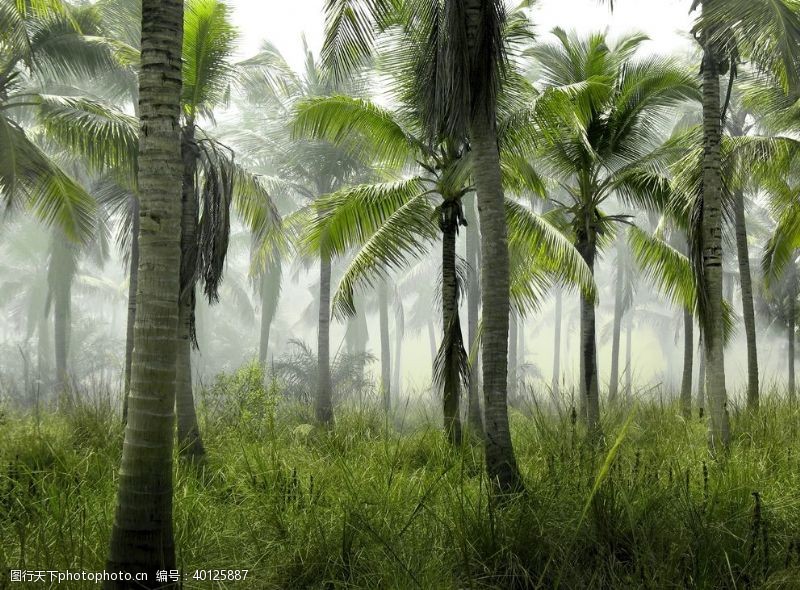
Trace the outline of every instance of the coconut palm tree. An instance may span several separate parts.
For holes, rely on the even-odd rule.
[[[530,53],[539,62],[544,87],[576,88],[573,100],[574,118],[581,123],[578,127],[549,134],[541,152],[542,161],[560,181],[567,194],[566,202],[559,203],[561,211],[568,215],[577,247],[590,269],[594,269],[595,260],[613,234],[615,224],[629,222],[630,215],[605,213],[602,209],[611,196],[632,207],[658,210],[668,197],[668,182],[660,169],[662,156],[656,148],[659,142],[658,125],[678,104],[699,95],[693,77],[671,60],[659,57],[635,58],[634,53],[646,38],[640,35],[629,35],[610,45],[603,34],[595,34],[584,39],[556,28],[556,42],[536,46]],[[599,432],[599,395],[594,302],[585,298],[581,301],[581,387],[582,413],[592,431]]]
[[[182,180],[183,175],[180,129],[182,82],[183,0],[143,0],[139,102],[141,129],[138,162],[138,178],[140,213],[140,260],[130,397],[114,523],[112,531],[108,567],[109,571],[145,572],[148,578],[147,587],[157,587],[156,571],[174,569],[175,559],[172,520],[172,454],[173,448],[181,247],[180,237]],[[128,587],[128,582],[107,582],[107,587]]]

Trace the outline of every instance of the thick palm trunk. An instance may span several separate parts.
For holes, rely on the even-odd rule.
[[[585,417],[588,429],[593,437],[599,435],[600,429],[599,391],[597,361],[596,334],[595,303],[581,294],[581,372],[581,387],[580,391],[585,411]],[[596,244],[593,237],[585,234],[578,236],[577,249],[593,275],[596,252]]]
[[[617,270],[615,292],[615,298],[612,341],[611,372],[609,380],[609,402],[612,403],[617,399],[619,383],[619,365],[622,317],[624,312],[623,307],[625,276],[625,263],[623,250],[624,246],[623,241],[620,239],[617,244]]]
[[[702,182],[703,190],[702,231],[702,264],[703,276],[699,286],[704,291],[700,294],[704,302],[704,340],[706,348],[706,375],[710,417],[709,426],[709,444],[712,449],[729,447],[730,433],[725,380],[723,328],[722,211],[722,165],[720,149],[722,124],[721,119],[720,88],[716,57],[712,51],[709,31],[703,31],[703,118],[704,146]]]
[[[193,122],[189,121],[182,130],[183,181],[182,186],[181,245],[181,291],[179,305],[179,319],[177,335],[176,403],[178,448],[180,456],[189,460],[198,461],[204,456],[205,452],[200,435],[193,395],[191,358],[192,338],[194,327],[195,288],[197,261],[197,244],[198,206],[196,188],[197,156]]]
[[[734,196],[735,230],[740,281],[742,300],[742,308],[746,339],[748,371],[747,404],[749,409],[757,411],[759,404],[759,375],[755,319],[752,280],[750,265],[743,191],[737,190]]]
[[[490,480],[502,491],[521,490],[522,482],[515,458],[510,431],[507,402],[508,341],[510,306],[510,273],[506,216],[494,114],[478,112],[473,118],[471,126],[471,143],[475,181],[477,191],[481,239],[481,298],[483,306],[482,358],[484,401],[486,465]]]
[[[694,318],[692,312],[685,308],[683,312],[684,334],[684,354],[680,398],[680,404],[682,415],[687,419],[691,417],[692,376],[693,366],[694,336]]]
[[[553,352],[553,364],[551,384],[551,393],[555,404],[558,404],[560,397],[560,369],[561,347],[562,307],[562,291],[560,287],[556,287],[555,296],[554,327]]]
[[[180,135],[181,61],[183,18],[183,0],[142,0],[142,46],[139,79],[141,128],[139,150],[140,232],[139,238],[140,258],[128,418],[122,455],[117,503],[111,539],[107,571],[142,572],[147,574],[146,588],[165,587],[156,578],[156,571],[176,569],[172,519],[172,456],[174,444],[174,413],[179,289],[182,167]],[[131,583],[108,581],[105,588],[131,588]]]
[[[480,403],[480,374],[476,347],[479,318],[480,300],[479,266],[480,262],[479,244],[480,238],[478,230],[476,205],[472,204],[468,208],[468,224],[466,239],[466,253],[469,266],[469,283],[467,287],[467,313],[468,355],[475,355],[470,366],[470,376],[468,386],[468,423],[470,428],[481,437],[483,433],[483,418]],[[473,203],[472,197],[468,202]]]
[[[134,327],[136,312],[136,296],[138,281],[139,249],[139,201],[137,195],[132,195],[130,201],[132,226],[129,268],[129,282],[126,331],[125,366],[123,400],[123,423],[127,422],[128,405],[131,377],[131,366],[133,354],[134,334]]]
[[[452,445],[460,445],[462,437],[459,406],[460,388],[459,357],[461,353],[461,331],[458,310],[458,289],[456,269],[456,249],[457,219],[453,211],[455,205],[447,203],[448,210],[443,211],[442,271],[442,321],[443,335],[442,344],[443,350],[438,354],[443,355],[444,370],[443,375],[443,409],[445,434]]]
[[[389,333],[388,304],[388,287],[386,283],[382,281],[378,287],[379,311],[379,324],[381,356],[381,380],[380,384],[382,403],[385,412],[390,412],[391,408],[391,363]]]
[[[315,403],[315,416],[318,423],[330,426],[334,419],[332,400],[330,368],[330,323],[331,265],[330,257],[323,253],[320,258],[320,282],[318,328],[318,374],[317,393]]]

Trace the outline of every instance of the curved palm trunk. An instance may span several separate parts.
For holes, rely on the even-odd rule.
[[[380,345],[381,351],[381,380],[380,385],[382,402],[384,411],[388,413],[391,409],[391,385],[390,381],[391,371],[391,364],[389,334],[388,303],[388,286],[383,280],[378,288]]]
[[[551,386],[551,393],[555,404],[558,405],[560,398],[560,367],[561,345],[562,309],[562,292],[560,287],[556,287],[555,298],[554,326],[553,357],[553,364]]]
[[[710,417],[709,428],[709,444],[712,449],[729,447],[730,432],[725,378],[723,328],[722,211],[722,166],[720,150],[722,124],[721,120],[720,87],[716,59],[709,40],[709,32],[703,31],[703,123],[704,145],[702,182],[703,190],[702,231],[702,265],[703,275],[700,284],[704,292],[700,294],[704,301],[704,339],[706,350],[706,375]]]
[[[478,233],[477,212],[474,204],[468,208],[469,222],[473,225],[467,228],[466,243],[466,254],[469,266],[469,283],[467,287],[467,314],[468,352],[471,356],[474,350],[476,356],[470,366],[470,376],[468,384],[468,423],[470,428],[481,437],[483,433],[483,418],[480,403],[479,389],[480,385],[480,374],[476,346],[479,317],[480,298],[479,267],[480,262],[479,243],[480,237]]]
[[[694,334],[694,320],[692,312],[685,308],[683,312],[684,334],[684,354],[680,398],[680,406],[683,417],[687,419],[691,417],[692,376],[693,366]]]
[[[742,300],[742,308],[746,339],[748,371],[747,403],[749,410],[757,410],[759,406],[759,378],[757,345],[752,280],[750,265],[743,191],[737,190],[734,195],[735,231]]]
[[[175,557],[172,520],[172,455],[174,444],[174,412],[179,289],[182,163],[179,120],[181,109],[183,0],[142,0],[142,46],[139,78],[141,127],[139,151],[140,231],[140,258],[128,418],[123,449],[116,509],[110,544],[109,571],[144,572],[148,577],[147,588],[164,587],[156,579],[156,571],[175,569]],[[105,588],[128,588],[128,583],[107,581]]]
[[[131,245],[129,265],[129,283],[126,330],[125,366],[123,400],[123,423],[127,423],[128,401],[130,389],[132,356],[133,358],[134,327],[136,312],[136,294],[138,282],[139,248],[139,201],[137,195],[132,195],[130,199],[131,215]]]
[[[485,453],[487,470],[490,480],[502,491],[515,491],[523,487],[512,444],[507,405],[508,343],[510,304],[510,276],[507,225],[494,114],[489,115],[478,111],[471,122],[471,143],[475,181],[477,191],[481,239],[481,298],[483,306],[482,359],[484,398],[485,435]]]
[[[608,401],[612,403],[617,400],[619,384],[619,364],[621,333],[623,310],[624,283],[625,281],[625,262],[623,256],[623,251],[624,245],[620,238],[617,245],[617,271],[615,291],[615,300],[613,324],[611,365],[611,372],[609,380],[609,394]]]
[[[595,306],[593,301],[589,300],[582,294],[581,299],[581,372],[581,395],[585,410],[585,418],[591,436],[596,437],[600,432],[600,417],[596,338]],[[583,233],[578,236],[577,248],[593,276],[596,253],[596,243],[593,237]]]
[[[318,328],[318,373],[317,394],[315,402],[315,416],[318,423],[328,425],[332,423],[334,417],[333,413],[330,368],[330,303],[331,281],[331,264],[330,257],[323,253],[320,258],[320,286]]]
[[[454,205],[446,202],[443,208],[448,207],[450,211],[443,211],[442,229],[443,233],[442,250],[442,308],[443,330],[442,349],[439,354],[444,363],[443,380],[443,409],[445,434],[452,445],[461,445],[462,439],[459,405],[460,393],[460,358],[463,348],[458,307],[458,291],[456,267],[456,250],[457,218],[452,212]]]
[[[178,451],[181,457],[194,461],[200,460],[205,453],[199,429],[193,395],[191,357],[191,349],[193,344],[194,314],[196,297],[195,288],[197,261],[197,242],[198,208],[196,186],[197,157],[193,122],[189,121],[182,131],[183,184],[182,188],[181,245],[181,292],[179,304],[179,319],[177,336],[176,401]]]

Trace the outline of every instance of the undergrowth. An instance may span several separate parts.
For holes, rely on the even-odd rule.
[[[656,404],[610,409],[604,417],[605,446],[589,446],[579,423],[536,410],[526,414],[512,409],[514,443],[527,490],[523,495],[501,503],[493,501],[482,467],[482,448],[473,442],[458,450],[449,449],[437,425],[411,409],[387,419],[375,407],[340,407],[333,431],[312,428],[306,407],[282,399],[278,386],[263,388],[247,373],[217,381],[200,411],[208,457],[202,466],[175,463],[175,529],[178,563],[182,570],[248,568],[248,579],[221,588],[505,588],[800,588],[800,450],[798,446],[798,410],[766,399],[759,414],[734,413],[734,442],[728,456],[710,457],[702,419],[682,420],[675,406]],[[0,588],[6,584],[9,569],[102,571],[112,522],[123,430],[115,413],[83,404],[58,414],[26,415],[6,410],[0,423]],[[612,457],[609,452],[632,411],[632,419]],[[184,588],[209,587],[209,582],[186,583]]]

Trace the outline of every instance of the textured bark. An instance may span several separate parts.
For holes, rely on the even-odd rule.
[[[617,399],[619,384],[619,364],[621,333],[622,317],[624,312],[623,307],[624,286],[626,278],[625,273],[624,244],[623,240],[619,239],[617,243],[617,272],[615,290],[615,298],[612,339],[611,370],[609,381],[609,402],[613,402]]]
[[[680,398],[680,403],[682,415],[687,419],[691,417],[692,378],[693,364],[694,338],[694,318],[692,312],[685,308],[683,312],[684,334],[684,354]]]
[[[485,429],[485,453],[487,470],[490,480],[502,491],[522,490],[522,482],[515,458],[509,426],[507,402],[508,340],[510,306],[510,274],[507,226],[496,129],[493,115],[477,112],[471,123],[471,143],[475,181],[477,191],[481,239],[481,297],[483,306],[482,359]]]
[[[562,307],[562,292],[560,287],[556,287],[555,296],[554,327],[553,352],[553,364],[551,386],[551,391],[554,402],[557,404],[560,399],[560,369],[561,347]]]
[[[181,291],[179,303],[179,319],[177,336],[176,395],[177,434],[179,455],[194,462],[200,460],[205,453],[198,424],[193,395],[191,359],[192,335],[194,321],[197,256],[197,241],[198,207],[196,187],[197,157],[193,122],[189,121],[183,128],[181,145],[183,165],[181,231]]]
[[[581,397],[583,401],[587,426],[592,436],[597,436],[600,432],[599,388],[598,381],[596,334],[595,304],[581,293],[581,372]],[[577,237],[577,249],[586,263],[591,273],[594,274],[594,265],[596,254],[596,243],[592,228],[588,228],[585,232],[580,230]]]
[[[734,196],[735,228],[736,241],[742,301],[742,308],[746,339],[748,371],[747,403],[749,410],[757,410],[759,406],[759,376],[756,331],[752,279],[751,275],[743,192],[739,189]]]
[[[331,274],[331,262],[329,256],[323,253],[320,258],[320,280],[318,330],[318,372],[317,393],[315,401],[315,416],[318,423],[326,425],[332,424],[334,417],[332,401],[330,366],[330,320]]]
[[[468,202],[472,205],[467,208],[467,215],[468,223],[466,239],[466,254],[469,267],[469,283],[467,287],[467,318],[468,354],[472,355],[474,350],[476,356],[472,360],[470,368],[470,377],[468,385],[468,426],[481,437],[484,431],[482,410],[480,404],[480,374],[476,346],[480,307],[480,291],[479,272],[480,258],[479,245],[480,237],[478,232],[477,211],[473,197]]]
[[[717,67],[717,58],[714,54],[708,31],[703,31],[703,133],[704,143],[702,185],[703,190],[702,231],[702,260],[703,278],[701,288],[705,291],[700,295],[705,299],[704,340],[706,348],[706,376],[710,418],[709,425],[709,444],[712,449],[727,448],[730,442],[730,432],[725,379],[723,329],[722,210],[722,164],[720,151],[722,130],[719,79]],[[703,5],[707,5],[709,0],[704,0]]]
[[[391,385],[390,381],[391,371],[391,357],[389,337],[388,298],[388,287],[385,282],[381,282],[378,288],[379,306],[379,323],[381,354],[381,392],[383,407],[387,414],[391,409]]]
[[[128,403],[130,388],[134,338],[134,327],[136,312],[136,295],[138,282],[139,248],[139,201],[137,196],[132,195],[130,201],[132,226],[131,231],[131,244],[129,266],[129,282],[126,329],[125,367],[124,380],[123,423],[127,423]]]
[[[144,572],[149,576],[145,588],[165,587],[155,579],[157,570],[170,570],[176,567],[172,519],[172,456],[174,444],[174,415],[179,288],[182,169],[180,139],[181,58],[183,23],[183,0],[143,0],[139,106],[141,130],[139,143],[140,254],[129,407],[122,457],[116,509],[110,544],[109,571]],[[106,588],[132,588],[133,583],[107,581]]]
[[[461,346],[460,322],[458,312],[458,290],[456,266],[456,246],[457,222],[451,210],[449,215],[445,214],[445,220],[442,225],[443,232],[442,249],[442,315],[443,341],[445,364],[443,384],[443,409],[445,434],[452,445],[460,445],[462,439],[459,404],[460,396],[460,379],[457,355],[461,352],[456,348]]]

